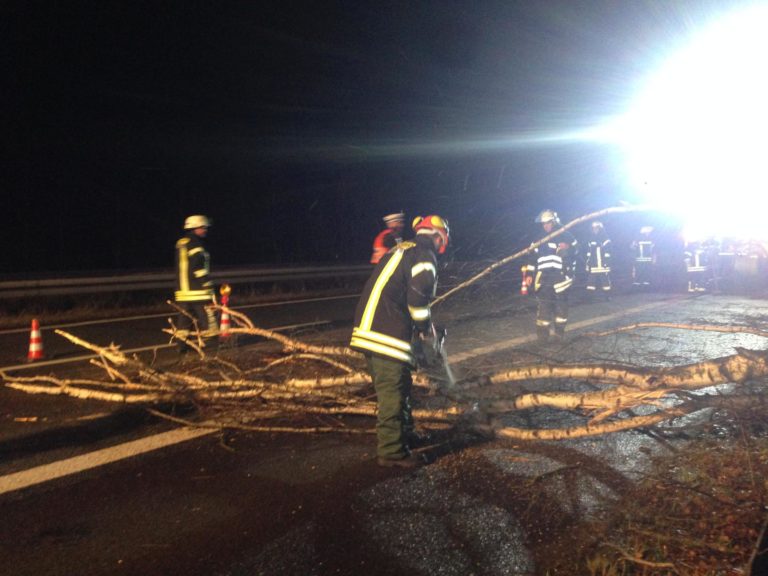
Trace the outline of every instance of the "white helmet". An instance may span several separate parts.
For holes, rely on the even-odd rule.
[[[395,213],[384,216],[383,220],[388,227],[393,227],[397,225],[404,225],[405,219],[405,215],[402,211],[398,213]]]
[[[211,226],[211,221],[207,216],[201,215],[193,215],[186,218],[184,224],[184,230],[188,230],[200,228],[202,227],[207,228]]]
[[[549,209],[545,209],[538,214],[535,220],[536,223],[545,223],[550,221],[560,224],[559,218],[556,212]]]

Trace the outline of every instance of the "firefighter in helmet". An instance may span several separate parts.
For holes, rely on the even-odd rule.
[[[640,237],[632,243],[634,258],[632,273],[634,287],[646,289],[651,286],[651,281],[653,274],[653,268],[656,262],[656,252],[654,242],[652,237],[653,227],[649,226],[644,226],[640,228]]]
[[[432,321],[430,304],[436,292],[437,280],[437,256],[444,254],[450,241],[449,227],[445,219],[436,215],[416,218],[413,223],[414,240],[402,242],[385,254],[376,266],[363,291],[355,312],[354,325],[350,346],[365,355],[376,392],[378,405],[377,432],[377,448],[378,464],[382,466],[414,467],[424,463],[409,451],[414,436],[411,403],[412,371],[416,364],[416,345],[438,354],[441,343]]]
[[[377,264],[387,252],[401,242],[405,219],[405,214],[401,212],[387,215],[383,217],[386,228],[379,233],[374,240],[373,245],[373,252],[370,260],[371,264]]]
[[[544,242],[534,249],[534,261],[527,267],[533,274],[528,281],[533,284],[537,300],[536,332],[538,341],[543,343],[548,341],[551,329],[554,328],[553,336],[558,339],[563,338],[568,320],[568,291],[573,282],[578,243],[575,237],[567,231],[563,231],[559,235]],[[547,208],[537,215],[535,222],[541,224],[546,235],[550,235],[562,227],[557,213]]]
[[[594,221],[591,225],[591,235],[587,246],[586,269],[588,275],[586,289],[588,293],[593,294],[600,289],[608,299],[611,289],[610,269],[611,257],[611,241],[606,232],[602,223],[598,221]]]
[[[183,338],[192,337],[198,330],[204,339],[210,339],[218,333],[214,310],[212,306],[214,302],[214,288],[210,276],[210,257],[204,242],[211,224],[210,218],[203,215],[193,215],[186,218],[184,224],[184,236],[176,242],[176,256],[175,260],[176,280],[175,302],[185,313],[180,314],[178,325],[178,334]],[[179,340],[179,349],[183,354],[190,349],[183,340]]]
[[[707,287],[711,279],[712,273],[709,262],[711,249],[709,243],[695,240],[686,241],[684,256],[686,267],[687,285],[687,289],[690,293],[707,291]]]

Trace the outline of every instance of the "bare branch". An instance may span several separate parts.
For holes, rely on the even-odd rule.
[[[536,248],[561,234],[565,231],[579,224],[608,214],[656,210],[658,208],[650,205],[636,205],[634,206],[622,206],[606,208],[580,217],[573,220],[541,239],[533,243],[527,248],[517,252],[496,262],[471,278],[449,290],[433,301],[432,306],[435,306],[457,292],[473,284],[498,268],[522,257],[530,253]]]

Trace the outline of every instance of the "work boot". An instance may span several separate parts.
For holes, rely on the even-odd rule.
[[[547,342],[549,338],[549,326],[537,326],[536,330],[537,338],[538,342],[543,344]]]
[[[565,325],[563,324],[556,324],[555,329],[554,336],[559,340],[561,340],[565,338]]]
[[[378,457],[377,464],[382,467],[390,467],[410,469],[414,469],[422,466],[426,464],[426,460],[422,456],[411,453],[403,458],[397,459]]]

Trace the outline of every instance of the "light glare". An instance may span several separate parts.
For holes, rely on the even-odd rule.
[[[768,174],[766,170],[765,141],[768,130],[768,77],[765,68],[765,56],[768,52],[768,6],[758,6],[721,19],[697,36],[690,45],[672,58],[649,83],[627,116],[617,126],[626,156],[628,174],[634,187],[641,190],[647,200],[680,214],[692,224],[687,227],[709,231],[710,236],[748,235],[765,237],[768,231],[762,221],[768,204]]]

